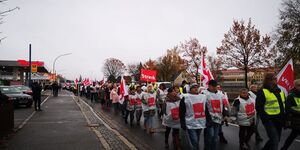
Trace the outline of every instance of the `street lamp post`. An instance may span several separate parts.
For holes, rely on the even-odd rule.
[[[62,54],[56,57],[53,63],[53,70],[54,76],[56,74],[55,70],[55,66],[57,59],[64,56],[71,55],[73,53],[65,53],[67,54]],[[56,81],[56,76],[55,79]]]

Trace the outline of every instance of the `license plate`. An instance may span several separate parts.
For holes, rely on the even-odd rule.
[[[27,103],[29,101],[26,99],[23,99],[19,100],[19,103]]]

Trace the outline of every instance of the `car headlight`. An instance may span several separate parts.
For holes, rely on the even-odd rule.
[[[10,97],[9,100],[16,100],[18,98],[14,97]]]

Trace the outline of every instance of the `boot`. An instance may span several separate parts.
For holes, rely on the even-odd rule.
[[[222,132],[220,135],[219,133],[220,142],[225,144],[229,143],[228,142],[225,138]]]
[[[175,135],[174,137],[173,135],[173,141],[174,149],[176,150],[180,150],[180,144],[179,135]]]

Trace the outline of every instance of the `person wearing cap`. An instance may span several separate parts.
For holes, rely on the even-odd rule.
[[[224,118],[225,122],[228,118],[228,112],[225,108],[222,99],[223,95],[219,92],[218,91],[217,87],[218,83],[214,80],[210,80],[208,83],[208,89],[202,91],[202,92],[206,97],[206,111],[208,112],[206,116],[206,127],[204,131],[205,140],[204,138],[205,146],[204,150],[215,150],[216,148],[220,127],[223,120]]]
[[[163,119],[162,124],[166,127],[165,138],[165,147],[168,148],[169,146],[168,141],[169,135],[172,129],[173,145],[176,150],[180,148],[179,137],[180,120],[179,119],[179,104],[181,99],[176,91],[174,86],[170,88],[169,87],[167,95],[165,99],[165,103],[163,105]]]
[[[185,94],[181,101],[180,102],[179,108],[179,112],[181,128],[185,131],[186,131],[193,150],[198,150],[199,148],[200,133],[206,126],[206,96],[202,94],[201,93],[200,95],[198,90],[199,86],[195,83],[190,86],[190,88],[189,93]]]
[[[280,141],[282,129],[285,123],[285,112],[284,107],[285,95],[283,91],[277,86],[277,79],[274,73],[267,73],[263,82],[263,87],[257,92],[256,103],[256,110],[261,119],[264,126],[269,139],[265,144],[263,149],[270,150],[276,150],[278,149],[278,145]]]

